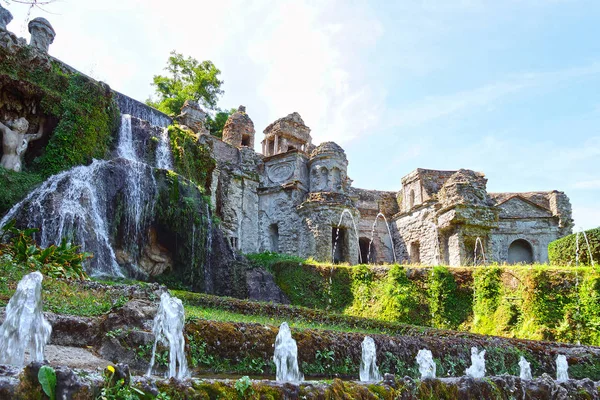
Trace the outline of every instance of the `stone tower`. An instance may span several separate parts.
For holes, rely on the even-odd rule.
[[[347,172],[348,162],[344,151],[340,146],[333,142],[325,142],[312,151],[309,163],[310,192],[324,192],[344,194],[347,189]]]
[[[237,111],[230,115],[224,127],[223,131],[222,140],[227,143],[239,148],[243,146],[254,148],[254,138],[255,134],[254,125],[252,121],[246,113],[246,109],[245,106],[239,106]]]
[[[310,128],[305,125],[300,115],[295,112],[285,117],[278,119],[267,127],[264,131],[265,137],[262,143],[263,156],[271,156],[287,152],[291,150],[297,150],[306,153],[310,151],[312,147],[312,140],[310,134]]]

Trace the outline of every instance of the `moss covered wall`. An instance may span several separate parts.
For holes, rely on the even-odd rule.
[[[331,310],[349,315],[449,329],[454,329],[499,336],[600,345],[600,335],[597,328],[600,324],[600,272],[590,267],[570,268],[551,267],[542,265],[530,266],[463,268],[436,267],[432,268],[376,267],[358,266],[354,267],[313,265],[294,261],[273,262],[268,268],[273,272],[276,282],[291,300],[292,304]]]
[[[0,110],[2,115],[8,118],[26,117],[30,123],[30,131],[37,130],[40,114],[45,116],[45,133],[42,139],[31,143],[25,157],[25,165],[23,178],[12,177],[13,179],[31,182],[30,173],[46,177],[77,165],[88,164],[94,158],[101,159],[107,156],[112,139],[118,128],[119,120],[119,112],[109,87],[77,73],[54,59],[27,46],[15,46],[8,48],[0,46]],[[0,202],[4,208],[10,203],[14,203],[20,196],[13,195],[12,197],[2,196]],[[23,192],[29,191],[30,186],[20,186]]]

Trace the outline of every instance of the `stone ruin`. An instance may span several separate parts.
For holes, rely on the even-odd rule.
[[[314,147],[309,129],[296,111],[274,122],[265,129],[261,155],[253,150],[254,126],[243,106],[227,120],[222,140],[209,135],[201,135],[200,142],[208,144],[217,163],[212,179],[211,195],[226,234],[233,248],[246,253],[273,251],[324,261],[357,263],[361,260],[376,263],[392,262],[395,254],[398,262],[427,264],[468,265],[475,263],[475,242],[480,242],[477,258],[484,254],[488,262],[527,263],[548,261],[547,247],[550,242],[571,233],[573,225],[569,199],[563,192],[489,193],[486,188],[487,180],[482,173],[469,170],[445,171],[418,169],[402,177],[399,192],[355,189],[347,175],[348,160],[343,149],[331,141]],[[380,211],[389,222],[391,237],[383,220],[374,225]]]

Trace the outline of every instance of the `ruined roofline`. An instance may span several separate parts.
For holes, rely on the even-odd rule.
[[[527,198],[519,194],[515,194],[511,196],[506,198],[505,198],[498,202],[494,204],[497,207],[511,200],[516,198],[521,200],[535,207],[545,211],[551,212],[551,210],[550,209],[535,202],[530,200]]]
[[[440,174],[447,175],[448,178],[459,170],[437,170],[420,168],[416,168],[416,169],[402,177],[401,181],[403,185],[411,182],[415,180],[424,174],[429,174],[436,173]]]
[[[497,204],[501,204],[507,201],[512,198],[516,197],[520,197],[541,207],[548,210],[551,210],[550,197],[553,194],[564,194],[566,193],[556,190],[550,191],[540,191],[518,192],[498,192],[488,193],[489,197]]]

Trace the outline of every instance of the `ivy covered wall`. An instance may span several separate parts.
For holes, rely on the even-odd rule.
[[[529,339],[600,345],[600,334],[597,328],[600,324],[600,271],[590,267],[571,268],[542,265],[526,266],[494,266],[471,268],[380,266],[337,266],[313,264],[294,259],[266,262],[263,255],[250,256],[255,262],[265,266],[274,274],[276,282],[289,298],[292,304],[333,311],[355,316],[492,335]]]

